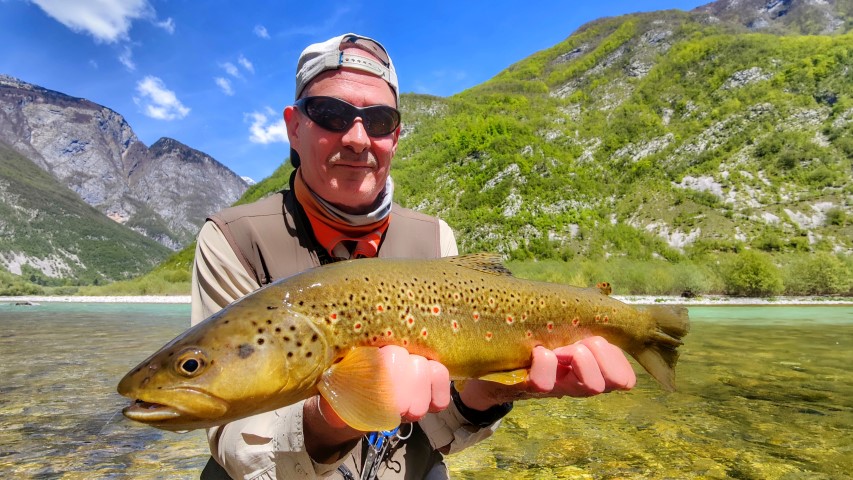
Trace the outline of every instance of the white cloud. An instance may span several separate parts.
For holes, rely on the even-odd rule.
[[[248,71],[252,73],[254,73],[254,68],[252,63],[242,55],[240,55],[238,59],[238,63],[242,66]]]
[[[31,0],[37,5],[48,15],[74,31],[90,34],[96,41],[110,43],[128,39],[128,32],[133,21],[137,19],[149,19],[154,18],[154,10],[147,0]]]
[[[266,39],[270,39],[270,35],[265,27],[261,25],[257,25],[253,30],[254,34],[261,38]]]
[[[220,66],[230,75],[236,78],[241,78],[241,75],[238,68],[232,63],[230,62],[226,62]]]
[[[143,80],[137,83],[137,92],[142,96],[133,100],[142,108],[145,115],[155,119],[166,120],[181,119],[189,115],[190,109],[184,106],[177,98],[174,92],[168,89],[160,78],[152,76],[146,76]]]
[[[234,95],[234,91],[229,80],[225,78],[221,77],[214,78],[215,83],[219,86],[223,93],[230,96]]]
[[[175,30],[175,24],[173,19],[170,17],[165,20],[160,22],[154,22],[154,25],[164,30],[170,34],[174,34]]]
[[[118,58],[119,62],[123,64],[129,71],[136,71],[136,65],[132,57],[132,50],[129,45],[125,45],[123,49]]]
[[[274,110],[268,107],[264,112],[254,112],[245,114],[246,121],[251,121],[249,140],[253,143],[266,144],[277,142],[288,143],[287,133],[283,118],[279,115],[277,120],[270,120],[275,118],[276,114]]]

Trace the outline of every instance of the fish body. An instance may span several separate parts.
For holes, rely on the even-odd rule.
[[[272,283],[242,298],[174,339],[121,379],[118,392],[137,401],[123,412],[130,418],[169,430],[187,430],[223,424],[244,417],[286,406],[319,393],[325,396],[339,415],[352,426],[366,431],[393,428],[399,420],[389,392],[384,392],[378,346],[396,345],[445,365],[453,379],[486,378],[500,380],[501,375],[529,367],[533,348],[540,345],[552,349],[598,334],[630,354],[668,390],[674,389],[674,369],[679,345],[689,326],[685,308],[666,306],[635,308],[601,293],[599,288],[588,289],[514,278],[493,256],[472,255],[432,260],[365,259],[332,264]]]

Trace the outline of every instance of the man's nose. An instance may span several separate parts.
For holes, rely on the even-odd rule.
[[[350,148],[357,153],[360,153],[370,147],[370,138],[367,133],[361,118],[357,117],[353,122],[349,129],[345,131],[342,140],[343,145]]]

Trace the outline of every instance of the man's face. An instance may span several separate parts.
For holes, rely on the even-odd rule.
[[[370,207],[384,187],[390,171],[390,163],[395,152],[400,131],[399,127],[391,134],[380,137],[370,137],[365,130],[361,119],[356,119],[349,129],[342,132],[332,132],[316,124],[296,108],[289,106],[283,111],[291,146],[299,153],[303,178],[311,190],[327,201],[347,212],[358,213]],[[354,70],[341,69],[325,72],[313,79],[301,96],[326,96],[335,97],[358,107],[385,105],[396,107],[395,96],[390,86],[381,78]]]

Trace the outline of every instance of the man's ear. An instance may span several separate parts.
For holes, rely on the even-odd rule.
[[[284,122],[286,126],[288,138],[291,145],[298,139],[298,131],[299,123],[298,119],[299,115],[297,109],[292,105],[284,108],[283,115]]]
[[[397,148],[399,139],[401,132],[402,126],[402,122],[393,133],[394,145],[393,143],[392,150],[392,159],[396,152]]]

